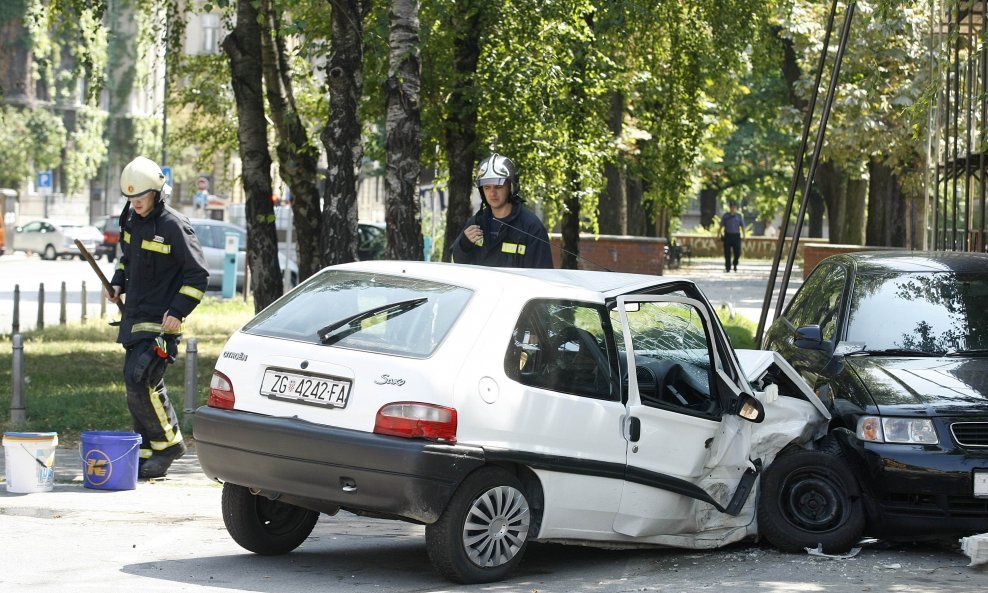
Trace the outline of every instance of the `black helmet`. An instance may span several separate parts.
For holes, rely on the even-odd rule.
[[[476,184],[483,196],[483,185],[510,185],[509,195],[516,196],[519,192],[519,176],[517,168],[511,159],[505,156],[495,153],[481,162],[478,169]]]

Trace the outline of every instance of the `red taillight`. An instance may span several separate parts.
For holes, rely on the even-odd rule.
[[[411,438],[423,438],[448,442],[456,442],[457,420],[456,409],[417,402],[394,402],[384,406],[377,412],[374,433]]]
[[[234,409],[235,396],[232,384],[227,376],[217,371],[214,371],[210,383],[209,395],[207,401],[207,406],[216,408],[229,409]]]

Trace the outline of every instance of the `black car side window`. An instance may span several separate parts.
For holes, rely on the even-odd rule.
[[[616,399],[617,395],[612,388],[612,371],[603,328],[603,307],[572,302],[539,300],[529,303],[520,315],[507,349],[504,366],[507,376],[526,385],[589,397],[605,399]]]
[[[810,325],[820,325],[824,339],[831,340],[836,332],[842,296],[846,280],[846,272],[843,266],[836,264],[825,264],[817,267],[798,292],[784,315],[795,328]]]

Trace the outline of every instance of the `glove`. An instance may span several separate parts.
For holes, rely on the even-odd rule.
[[[174,363],[177,352],[177,343],[165,341],[163,333],[156,338],[139,357],[133,372],[132,378],[135,382],[150,385],[157,385],[161,380],[168,365]]]

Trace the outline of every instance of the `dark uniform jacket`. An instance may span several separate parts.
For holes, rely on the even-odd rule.
[[[464,228],[476,224],[484,231],[484,241],[482,246],[478,246],[468,240],[462,232],[452,246],[452,260],[456,263],[463,263],[497,267],[530,268],[553,268],[553,263],[547,230],[538,217],[517,202],[513,204],[511,213],[503,219],[495,219],[489,207],[469,219]]]
[[[121,237],[122,253],[110,284],[121,286],[126,296],[124,310],[117,341],[127,346],[145,339],[154,339],[161,331],[161,324],[165,313],[184,320],[201,301],[207,286],[208,276],[207,265],[200,244],[188,219],[159,200],[148,217],[143,219],[128,208],[121,217]]]

